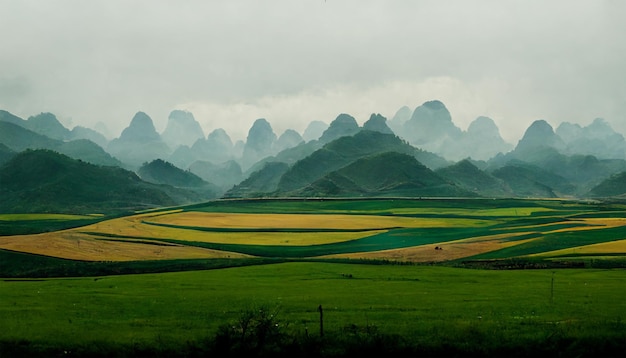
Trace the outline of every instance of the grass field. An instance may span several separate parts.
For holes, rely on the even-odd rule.
[[[499,346],[534,351],[528,344],[538,343],[569,344],[562,349],[585,352],[585,347],[575,346],[588,338],[596,338],[595,344],[623,344],[626,337],[626,325],[623,321],[626,307],[622,298],[626,277],[622,270],[533,270],[511,271],[473,270],[442,267],[410,266],[382,266],[322,263],[285,263],[281,264],[192,272],[65,279],[0,281],[0,342],[17,342],[26,339],[31,345],[57,347],[58,352],[77,350],[109,345],[120,347],[193,347],[216,335],[222,325],[236,325],[245,310],[270,309],[283,333],[294,336],[319,335],[319,304],[324,308],[324,325],[327,335],[390,334],[406,337],[416,346],[433,349],[442,344],[461,351],[471,346],[488,353]]]
[[[15,231],[9,226],[0,243],[0,355],[99,355],[200,356],[245,353],[272,356],[342,356],[375,353],[432,356],[533,356],[541,352],[563,356],[623,356],[626,352],[626,304],[622,298],[626,280],[626,211],[622,205],[552,200],[360,200],[228,200],[165,210],[153,210],[122,217],[0,216],[0,222],[34,223],[34,233],[5,235]],[[542,270],[480,270],[461,267],[548,267]],[[323,307],[326,336],[320,338],[318,306]],[[606,270],[588,267],[619,267]]]

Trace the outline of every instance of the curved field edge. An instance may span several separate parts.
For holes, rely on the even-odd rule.
[[[17,278],[46,278],[69,277],[85,277],[119,275],[157,273],[219,269],[223,268],[253,265],[261,265],[282,262],[285,260],[260,258],[224,258],[202,259],[156,260],[147,260],[116,262],[86,261],[65,259],[5,250],[0,249],[0,278],[6,279]]]
[[[396,253],[420,250],[433,246],[441,248],[474,238],[504,235],[498,243],[501,247],[472,243],[473,247],[483,246],[479,251],[466,250],[466,257],[438,255],[447,260],[506,259],[622,239],[617,235],[626,222],[616,214],[619,207],[556,201],[435,200],[342,200],[328,201],[276,200],[222,201],[184,208],[171,208],[103,221],[80,230],[71,230],[34,237],[13,237],[11,245],[1,246],[6,249],[75,259],[101,261],[202,258],[226,256],[231,254],[297,259],[366,253],[376,253],[375,259],[403,259]],[[382,232],[364,231],[358,238],[346,235],[359,228],[336,229],[304,227],[300,228],[226,228],[201,226],[197,227],[170,225],[149,225],[144,222],[156,218],[167,222],[172,216],[203,215],[196,210],[232,208],[243,204],[239,211],[251,210],[249,205],[261,212],[260,217],[265,218],[275,215],[283,220],[294,212],[307,212],[304,217],[318,219],[316,213],[335,211],[342,214],[333,214],[362,220],[365,212],[372,220],[382,218],[391,222],[429,222],[450,223],[448,227],[417,227],[393,229]],[[18,246],[30,240],[40,246],[46,246],[45,235],[49,235],[48,240],[58,240],[63,236],[67,239],[62,246],[73,252],[29,251]],[[285,237],[292,235],[301,239],[317,233],[322,240],[316,239],[307,244],[301,240],[290,240]],[[268,235],[251,241],[234,240],[230,234],[247,236]],[[523,212],[522,216],[484,216],[487,212],[505,214]],[[267,214],[290,206],[292,211],[279,214]],[[89,245],[93,246],[89,256],[81,256]],[[220,241],[208,234],[225,234]],[[379,254],[393,251],[395,256],[385,257]],[[454,227],[460,222],[467,223],[466,227]],[[103,248],[116,254],[104,255]],[[217,211],[228,217],[234,213]],[[479,214],[467,221],[471,213]],[[250,220],[256,214],[245,214]],[[338,235],[330,240],[325,235]],[[266,239],[275,234],[277,239]],[[0,237],[0,242],[10,240]],[[390,214],[394,210],[402,214]]]

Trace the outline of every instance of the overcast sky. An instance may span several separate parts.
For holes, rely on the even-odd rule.
[[[312,119],[330,123],[339,113],[351,113],[361,125],[374,112],[390,119],[401,106],[416,107],[429,100],[440,99],[449,110],[456,125],[465,130],[476,117],[483,115],[493,118],[507,142],[515,143],[534,120],[545,119],[555,128],[564,121],[587,125],[597,117],[605,118],[614,129],[626,134],[626,0],[523,0],[395,1],[339,0],[206,1],[50,0],[0,0],[0,107],[24,118],[43,112],[52,112],[71,129],[75,124],[91,127],[102,120],[116,138],[138,110],[148,113],[161,133],[173,108],[190,110],[206,132],[222,127],[235,139],[243,139],[256,118],[266,118],[279,136],[288,127],[302,132]]]

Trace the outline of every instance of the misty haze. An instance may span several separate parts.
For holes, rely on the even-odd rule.
[[[9,1],[0,2],[3,55],[0,59],[0,298],[0,356],[288,356],[292,357],[405,356],[622,356],[626,348],[623,293],[626,277],[626,87],[624,83],[626,5],[615,1],[394,1],[208,2],[134,1]]]

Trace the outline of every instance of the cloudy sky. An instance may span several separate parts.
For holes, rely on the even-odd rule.
[[[101,120],[116,138],[138,110],[151,116],[158,131],[162,131],[173,108],[190,110],[207,133],[222,126],[234,140],[243,139],[256,118],[266,118],[279,136],[288,127],[302,132],[312,119],[330,123],[339,113],[351,113],[361,125],[374,112],[391,119],[399,108],[406,105],[413,109],[428,100],[439,99],[447,106],[456,125],[464,129],[478,116],[487,115],[497,123],[504,138],[514,144],[534,120],[545,119],[556,128],[563,121],[587,125],[599,116],[606,119],[614,129],[626,134],[626,2],[619,0],[449,0],[445,1],[411,0],[403,1],[335,0],[140,1],[114,0],[0,0],[0,108],[24,118],[43,112],[52,112],[71,129],[75,124],[92,127]]]

